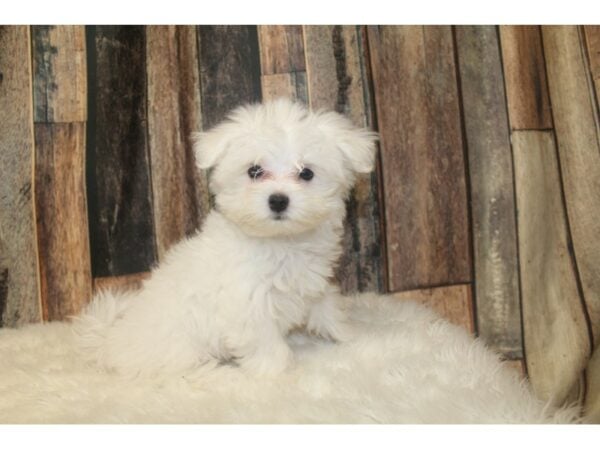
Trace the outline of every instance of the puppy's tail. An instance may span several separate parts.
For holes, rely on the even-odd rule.
[[[71,318],[75,340],[78,348],[85,355],[94,359],[102,359],[100,354],[105,345],[108,330],[129,306],[133,295],[131,292],[119,292],[106,290],[98,293],[86,307],[79,316],[75,316]]]

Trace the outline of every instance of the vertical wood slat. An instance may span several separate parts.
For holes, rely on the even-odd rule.
[[[590,344],[586,320],[578,290],[576,276],[568,249],[566,219],[561,197],[559,168],[552,133],[548,131],[516,131],[512,134],[518,213],[518,225],[524,332],[524,340],[528,372],[533,387],[537,395],[558,405],[565,400],[574,386],[578,383],[590,352]]]
[[[516,214],[514,197],[512,159],[501,61],[496,26],[460,26],[455,29],[468,154],[474,255],[474,271],[477,312],[478,334],[493,348],[512,359],[522,357],[522,350],[516,226]]]
[[[591,74],[594,81],[596,97],[597,100],[600,100],[600,25],[586,25],[584,28],[587,51]]]
[[[196,28],[192,26],[147,26],[146,46],[148,83],[148,130],[156,239],[158,258],[162,258],[170,246],[195,232],[210,209],[210,201],[206,176],[198,173],[195,164],[190,134],[201,129],[200,96]]]
[[[386,237],[388,250],[389,289],[395,291],[442,285],[466,283],[471,281],[471,269],[465,167],[451,27],[384,26],[368,28],[368,34],[380,134],[385,202]]]
[[[475,333],[474,317],[472,311],[471,286],[468,284],[439,287],[428,289],[423,289],[411,291],[397,292],[392,295],[399,300],[413,300],[423,304],[431,308],[451,323],[460,326],[472,334]]]
[[[260,61],[257,26],[201,26],[197,28],[201,93],[202,125],[204,129],[209,128],[221,121],[230,110],[244,103],[261,101]]]
[[[263,96],[263,100],[270,100],[282,96],[307,103],[306,70],[305,64],[304,43],[302,26],[260,25],[258,29],[261,71],[261,81]]]
[[[84,122],[87,118],[87,84],[85,38],[85,31],[83,26],[32,26],[32,32],[34,86],[33,84],[34,122],[39,123]]]
[[[548,81],[555,125],[565,199],[575,257],[595,341],[600,341],[600,240],[600,201],[600,151],[599,136],[596,128],[597,120],[597,112],[588,83],[588,73],[584,51],[581,44],[578,28],[573,26],[542,26],[544,49],[547,63]]]
[[[42,320],[37,262],[37,249],[33,192],[33,170],[34,152],[33,115],[31,98],[32,86],[30,31],[28,26],[0,26],[0,209],[0,326],[15,326]]]
[[[310,108],[337,110],[346,114],[358,126],[372,125],[371,110],[372,106],[368,88],[368,81],[364,74],[364,54],[361,47],[364,29],[352,26],[304,26],[308,96]],[[350,200],[347,204],[347,213],[343,243],[344,249],[336,275],[343,292],[372,291],[381,291],[385,290],[384,275],[384,256],[381,241],[381,221],[378,178],[376,174],[358,178]]]
[[[85,124],[81,122],[75,123],[39,123],[35,125],[36,160],[35,167],[36,176],[35,193],[42,305],[45,320],[63,320],[78,313],[91,297],[91,273],[87,216],[84,183],[84,162]]]
[[[94,277],[115,276],[146,271],[155,263],[156,257],[147,136],[145,30],[140,26],[88,26],[87,37],[90,115],[88,123],[87,144],[87,173],[92,269]]]
[[[510,123],[512,129],[552,129],[552,117],[550,109],[542,44],[539,26],[500,26],[501,43]]]
[[[91,295],[91,275],[89,241],[84,175],[85,153],[85,121],[87,117],[85,39],[84,26],[33,26],[32,30],[33,52],[33,90],[36,158],[35,167],[35,195],[40,278],[44,320],[61,320],[80,311]]]

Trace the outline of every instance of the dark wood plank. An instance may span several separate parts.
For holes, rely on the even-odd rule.
[[[507,100],[510,119],[511,129],[552,129],[552,118],[547,88],[545,66],[539,26],[501,26],[500,31],[502,54],[507,94]]]
[[[600,25],[589,25],[584,27],[587,51],[592,75],[595,81],[599,81],[600,77]]]
[[[308,95],[311,108],[336,110],[349,116],[357,126],[372,126],[370,93],[368,87],[369,83],[365,71],[365,59],[363,38],[365,32],[364,27],[346,26],[304,26]],[[379,193],[380,189],[377,173],[359,178],[347,204],[347,217],[343,241],[344,249],[336,276],[344,292],[369,291],[385,291],[384,249],[381,244],[382,238],[382,229]]]
[[[303,30],[301,26],[284,26],[264,25],[258,27],[258,32],[260,52],[261,78],[263,100],[270,100],[279,97],[287,97],[293,100],[307,102],[308,96],[306,82],[306,70]]]
[[[37,250],[34,207],[32,194],[34,146],[33,137],[33,106],[31,100],[31,45],[29,27],[23,26],[0,26],[0,177],[0,248],[3,254],[0,260],[0,326],[15,326],[42,320],[37,265]]]
[[[471,286],[467,284],[462,285],[448,286],[401,292],[392,295],[400,300],[413,300],[422,303],[435,311],[450,322],[454,324],[462,327],[472,334],[475,334],[474,317],[472,307]]]
[[[39,295],[35,217],[32,192],[34,149],[33,126],[33,116],[31,96],[32,88],[31,47],[29,26],[0,26],[0,210],[0,302],[0,326],[15,326],[42,320]]]
[[[195,232],[210,209],[210,200],[206,174],[199,174],[196,168],[192,149],[191,134],[201,128],[200,97],[196,28],[191,26],[149,26],[146,30],[147,35],[146,42],[148,85],[148,129],[157,250],[160,260],[171,245]]]
[[[518,225],[524,340],[528,373],[534,390],[539,397],[560,406],[567,398],[582,376],[590,351],[590,342],[586,319],[579,294],[572,256],[569,252],[565,213],[561,195],[560,175],[553,135],[551,131],[514,131],[512,136],[518,213]]]
[[[34,122],[84,122],[87,118],[87,93],[85,37],[85,26],[33,26],[31,29],[33,45],[33,66],[34,78],[33,82],[34,116]]]
[[[243,103],[261,101],[260,61],[257,30],[256,26],[198,26],[199,65],[201,85],[202,123],[205,129],[219,123],[229,111]]]
[[[501,61],[496,26],[460,26],[455,28],[463,105],[464,123],[468,153],[474,256],[475,297],[477,314],[478,333],[491,347],[512,359],[522,357],[522,349],[517,247],[512,160]]]
[[[384,26],[369,28],[369,43],[373,73],[378,125],[381,136],[381,151],[385,198],[386,234],[388,254],[389,288],[394,291],[441,285],[471,282],[471,271],[465,166],[451,27]]]
[[[87,36],[90,114],[87,137],[87,180],[93,276],[120,275],[148,270],[156,260],[149,163],[146,133],[147,111],[145,45],[144,27],[139,26],[93,26],[87,28]]]
[[[36,159],[35,164],[35,195],[41,290],[44,320],[61,320],[78,313],[91,297],[91,273],[88,228],[84,181],[85,131],[85,123],[35,124]]]
[[[597,109],[592,94],[591,82],[578,27],[564,26],[542,27],[544,50],[546,58],[549,87],[559,152],[561,173],[574,253],[595,341],[600,343],[600,239],[600,201],[600,147],[597,130]]]
[[[591,357],[586,370],[587,384],[587,389],[584,407],[584,414],[588,423],[596,424],[600,424],[600,349],[597,347]]]

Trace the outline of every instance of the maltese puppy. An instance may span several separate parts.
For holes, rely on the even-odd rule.
[[[211,170],[210,188],[215,197],[215,208],[207,217],[199,233],[173,247],[139,291],[99,293],[75,321],[75,331],[84,353],[106,368],[126,374],[176,373],[204,366],[213,367],[224,361],[233,361],[248,372],[268,375],[282,372],[291,362],[292,353],[286,341],[286,335],[295,328],[303,327],[310,333],[338,341],[344,341],[349,335],[341,306],[339,289],[332,282],[335,264],[340,255],[345,203],[357,173],[369,173],[374,167],[376,134],[353,126],[348,119],[335,112],[311,112],[301,105],[282,99],[268,103],[243,106],[233,111],[225,121],[211,130],[194,134],[197,167]]]

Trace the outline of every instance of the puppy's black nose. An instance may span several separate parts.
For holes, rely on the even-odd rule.
[[[278,193],[270,195],[268,200],[270,209],[274,212],[279,213],[283,212],[287,207],[289,203],[289,197],[283,194]]]

